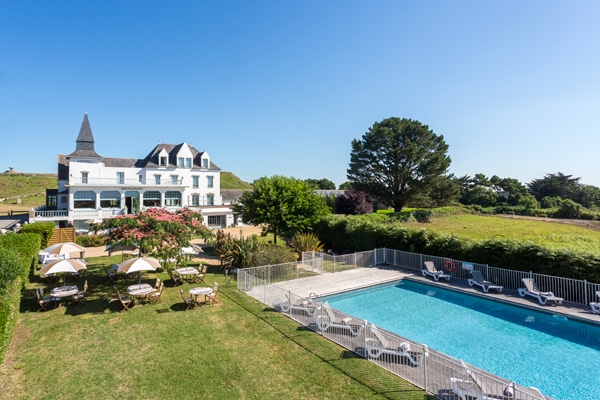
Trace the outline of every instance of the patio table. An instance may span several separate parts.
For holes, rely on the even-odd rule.
[[[193,277],[199,274],[199,272],[196,268],[190,267],[185,267],[181,268],[175,269],[176,272],[185,279],[193,279]]]
[[[148,294],[153,293],[154,289],[151,285],[147,284],[136,284],[128,287],[127,290],[129,296],[139,298],[140,300],[147,297]]]
[[[205,296],[211,294],[213,290],[209,287],[196,287],[189,290],[190,295],[194,296],[195,298],[196,303],[200,304],[202,302],[198,302],[198,296]]]
[[[53,288],[50,292],[51,296],[60,298],[72,296],[78,293],[79,290],[77,286],[73,285],[71,286],[64,286]]]

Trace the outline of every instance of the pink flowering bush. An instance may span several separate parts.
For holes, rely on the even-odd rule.
[[[161,259],[178,258],[181,247],[188,246],[193,236],[199,236],[205,239],[210,239],[213,235],[211,231],[202,224],[203,219],[201,214],[188,208],[184,208],[173,212],[159,208],[152,208],[134,215],[124,215],[105,220],[93,226],[94,231],[107,230],[106,243],[112,247],[120,245],[128,246],[137,245],[143,254]]]

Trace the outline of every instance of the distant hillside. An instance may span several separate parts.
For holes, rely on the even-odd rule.
[[[221,171],[220,177],[221,181],[220,186],[221,189],[252,189],[252,186],[248,183],[243,181],[234,174],[230,172]]]
[[[0,176],[0,198],[11,198],[17,196],[21,197],[39,195],[45,196],[46,189],[57,188],[57,174],[43,174],[11,173],[2,173]]]
[[[17,173],[12,172],[8,173],[0,173],[0,199],[7,199],[19,197],[27,197],[42,196],[45,200],[45,193],[46,189],[57,188],[57,175],[53,174]],[[221,172],[221,189],[250,189],[253,187],[248,183],[243,181],[231,172]]]

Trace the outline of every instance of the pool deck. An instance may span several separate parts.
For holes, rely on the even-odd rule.
[[[460,279],[441,280],[437,283],[430,277],[423,277],[420,272],[412,270],[404,270],[400,268],[380,265],[366,268],[358,268],[336,273],[325,273],[321,275],[277,283],[278,287],[288,290],[302,297],[308,297],[312,293],[322,296],[404,279],[409,279],[482,297],[510,303],[540,311],[550,312],[557,315],[561,315],[571,319],[600,324],[600,315],[592,313],[589,307],[565,302],[561,306],[541,305],[535,298],[528,296],[524,298],[520,297],[517,291],[504,290],[501,294],[492,289],[487,293],[483,292],[478,286],[470,287],[467,281]]]

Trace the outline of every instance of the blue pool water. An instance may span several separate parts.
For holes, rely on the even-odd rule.
[[[600,326],[567,320],[559,316],[531,310],[410,281],[404,281],[327,297],[327,301],[335,308],[346,313],[373,323],[399,335],[423,344],[456,358],[523,385],[537,387],[545,394],[559,400],[600,399]]]

